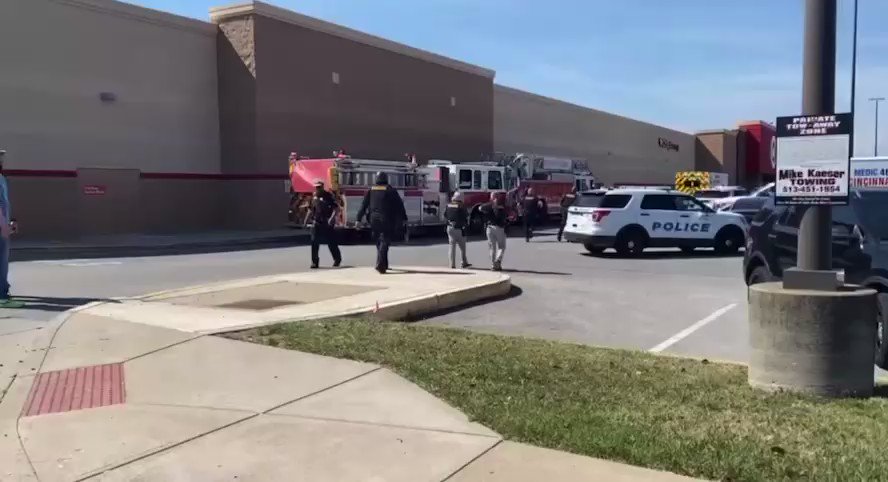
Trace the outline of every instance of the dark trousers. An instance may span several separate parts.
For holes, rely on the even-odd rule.
[[[326,224],[314,224],[311,229],[311,260],[313,265],[319,265],[319,248],[322,243],[327,244],[335,264],[341,263],[341,253],[335,237],[335,228]]]
[[[525,238],[527,242],[532,238],[533,234],[533,230],[536,223],[536,216],[531,214],[524,215],[524,224]]]
[[[558,229],[557,239],[560,241],[562,238],[563,232],[566,225],[568,214],[566,210],[562,210],[559,231]]]
[[[389,268],[388,254],[394,231],[393,227],[383,221],[375,220],[371,219],[371,223],[372,235],[376,244],[377,251],[376,270],[381,273],[385,273]]]

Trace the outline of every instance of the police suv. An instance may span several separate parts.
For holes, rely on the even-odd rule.
[[[598,254],[609,248],[614,248],[621,256],[638,256],[647,247],[677,247],[686,252],[692,252],[695,248],[712,247],[720,254],[732,254],[744,245],[747,227],[746,219],[741,215],[729,212],[718,212],[693,197],[677,191],[661,189],[615,189],[602,193],[592,193],[581,195],[569,210],[564,235],[566,240],[583,244],[590,253]]]

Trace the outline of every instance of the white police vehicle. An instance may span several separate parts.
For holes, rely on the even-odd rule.
[[[647,247],[677,247],[686,253],[701,247],[711,247],[721,254],[734,254],[745,242],[747,224],[743,215],[727,212],[718,212],[691,196],[672,190],[628,189],[609,190],[603,195],[581,195],[569,210],[564,235],[566,241],[582,243],[590,253],[597,254],[609,248],[624,256],[637,256]]]

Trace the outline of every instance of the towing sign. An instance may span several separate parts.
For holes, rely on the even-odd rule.
[[[849,113],[838,114],[789,116],[777,118],[776,167],[776,203],[783,205],[847,205],[850,176],[850,135],[852,131],[853,116]]]

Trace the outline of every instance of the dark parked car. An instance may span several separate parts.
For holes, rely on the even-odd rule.
[[[724,211],[737,213],[742,215],[746,218],[747,222],[751,222],[755,215],[767,204],[773,201],[766,197],[743,197],[737,199],[733,204],[723,209]]]
[[[877,323],[876,364],[883,368],[888,367],[888,331],[884,328],[888,319],[888,191],[852,191],[850,206],[838,206],[833,209],[833,269],[844,271],[845,282],[877,289],[879,306]],[[771,196],[765,204],[752,219],[747,238],[747,244],[743,266],[745,280],[748,285],[780,279],[785,269],[796,266],[799,222],[803,211],[795,206],[776,206]]]

